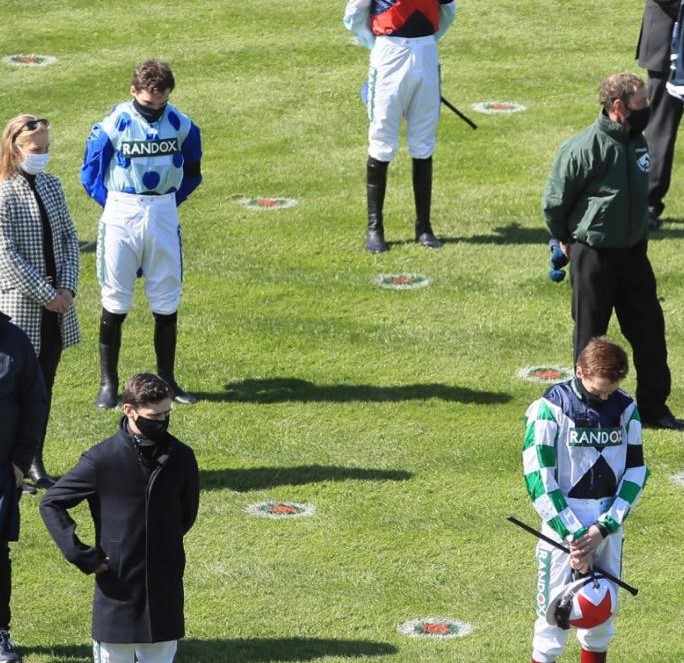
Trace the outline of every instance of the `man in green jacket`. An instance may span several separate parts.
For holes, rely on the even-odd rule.
[[[657,295],[655,277],[647,255],[649,156],[647,143],[642,134],[649,120],[648,91],[643,80],[634,74],[618,73],[608,77],[601,83],[599,98],[602,109],[596,122],[564,143],[557,154],[543,197],[542,210],[549,230],[570,260],[572,289],[573,343],[575,360],[592,337],[605,335],[614,309],[622,332],[632,347],[637,380],[636,399],[643,424],[652,428],[684,430],[684,422],[675,418],[666,404],[671,388],[670,372],[667,362],[664,317]]]

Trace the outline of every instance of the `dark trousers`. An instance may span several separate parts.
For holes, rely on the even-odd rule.
[[[648,203],[658,216],[662,213],[664,206],[662,202],[670,187],[671,176],[677,133],[684,107],[681,101],[669,94],[666,89],[666,82],[667,78],[658,72],[649,71],[648,86],[651,114],[648,126],[645,132],[649,148],[650,160],[649,185]]]
[[[0,540],[0,628],[9,628],[11,617],[10,605],[11,593],[11,563],[8,543],[4,540]]]
[[[592,337],[605,334],[614,309],[622,333],[631,346],[637,382],[636,398],[640,413],[646,419],[658,419],[668,412],[666,402],[670,392],[671,380],[667,359],[664,318],[657,296],[655,278],[647,253],[647,241],[628,249],[596,249],[577,242],[572,245],[570,255],[572,292],[572,314],[574,322],[573,342],[575,363],[579,354]]]
[[[62,342],[58,319],[58,314],[45,310],[42,312],[41,331],[41,348],[38,357],[38,362],[41,368],[43,374],[48,400],[48,419],[50,410],[54,383],[57,369],[62,353]],[[44,442],[48,421],[46,417],[45,427],[42,433],[41,441]]]

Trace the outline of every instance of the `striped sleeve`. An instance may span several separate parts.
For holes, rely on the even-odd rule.
[[[585,533],[586,529],[568,506],[556,480],[557,456],[556,447],[559,429],[557,417],[548,401],[543,398],[530,405],[526,414],[526,426],[523,450],[523,468],[526,487],[535,509],[545,523],[551,527],[562,539],[570,538],[574,539]]]
[[[623,415],[626,420],[625,426],[627,431],[627,451],[625,471],[619,484],[616,497],[607,512],[599,516],[599,522],[605,526],[609,533],[613,533],[622,525],[634,506],[640,498],[650,473],[643,460],[642,430],[640,418],[636,407],[633,402]]]

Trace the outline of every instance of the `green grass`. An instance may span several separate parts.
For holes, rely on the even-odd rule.
[[[510,662],[528,660],[535,570],[532,538],[504,522],[509,513],[536,524],[521,474],[522,414],[544,388],[515,378],[518,367],[542,364],[570,365],[571,355],[570,288],[547,281],[548,253],[539,208],[541,190],[559,142],[595,119],[598,82],[614,70],[633,70],[641,3],[552,3],[536,0],[460,1],[457,21],[441,45],[443,94],[480,124],[474,132],[444,108],[435,160],[434,226],[448,244],[435,253],[413,245],[410,161],[404,148],[390,168],[386,213],[391,252],[377,257],[363,253],[366,119],[358,95],[367,67],[367,52],[352,45],[340,22],[345,2],[300,3],[292,0],[114,3],[57,0],[41,6],[6,0],[0,8],[0,54],[41,53],[59,57],[52,68],[0,68],[1,122],[23,110],[52,118],[53,173],[61,177],[80,238],[94,239],[99,211],[80,189],[77,176],[88,127],[127,94],[131,72],[141,58],[155,55],[170,60],[178,82],[172,100],[202,126],[205,183],[181,209],[185,246],[186,286],[180,313],[179,381],[202,398],[198,406],[175,408],[172,427],[198,453],[203,489],[199,520],[187,539],[187,639],[179,648],[178,663],[260,661]],[[682,491],[669,477],[684,468],[684,441],[677,434],[646,431],[644,451],[653,473],[643,500],[628,524],[623,577],[641,589],[636,599],[622,593],[612,663],[684,661],[681,539]],[[29,663],[88,661],[92,581],[64,562],[40,522],[35,498],[23,501],[22,539],[14,548],[13,634]],[[47,448],[48,467],[59,474],[73,465],[82,451],[115,429],[118,414],[96,412],[98,291],[92,254],[84,254],[78,301],[84,343],[64,355],[58,376]],[[684,212],[681,146],[663,228],[649,244],[668,326],[674,412],[684,413],[684,317],[681,264]],[[154,368],[151,319],[141,288],[124,329],[121,374]],[[436,643],[397,634],[398,623],[429,615],[452,617],[475,625],[468,638]],[[252,518],[244,512],[248,504],[267,499],[313,503],[316,516],[288,522]],[[425,273],[433,283],[423,291],[395,292],[373,287],[374,275],[401,272]],[[236,195],[296,197],[300,204],[289,210],[253,213],[236,204]],[[476,115],[470,104],[495,100],[518,101],[529,109],[510,116]],[[85,509],[78,512],[83,538],[92,537]],[[577,644],[571,641],[563,660],[577,660]]]

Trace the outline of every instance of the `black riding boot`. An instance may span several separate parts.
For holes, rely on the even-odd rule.
[[[430,219],[432,184],[432,158],[425,159],[413,159],[412,164],[413,185],[416,214],[415,234],[416,242],[426,247],[436,249],[443,245],[433,234]]]
[[[177,383],[174,376],[175,356],[177,340],[177,313],[166,315],[154,313],[155,324],[154,337],[154,344],[157,360],[157,367],[158,375],[168,383],[171,389],[173,400],[179,403],[188,404],[193,404],[197,401],[196,397],[182,389]]]
[[[44,439],[39,442],[39,443],[35,450],[33,459],[27,474],[28,478],[32,481],[35,487],[39,489],[47,489],[55,484],[55,480],[49,476],[44,465],[43,457]]]
[[[121,344],[122,325],[127,314],[113,314],[103,308],[100,323],[99,353],[100,359],[100,389],[95,402],[96,406],[101,409],[112,409],[118,406],[118,388],[119,384],[118,371],[118,363]]]
[[[379,161],[369,156],[367,163],[367,194],[368,216],[368,228],[365,249],[372,253],[379,253],[386,252],[389,248],[384,239],[383,216],[383,210],[387,178],[388,162]]]

